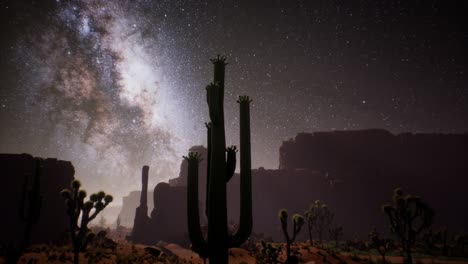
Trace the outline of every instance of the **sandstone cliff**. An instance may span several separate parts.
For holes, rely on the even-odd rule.
[[[254,232],[263,233],[276,239],[283,239],[277,214],[279,208],[285,208],[291,213],[303,213],[310,203],[317,199],[326,202],[335,214],[335,224],[344,226],[345,238],[361,237],[365,239],[370,229],[374,226],[383,231],[389,230],[386,217],[381,210],[381,205],[390,201],[393,188],[400,186],[410,193],[422,196],[436,212],[435,227],[449,226],[453,233],[468,228],[468,201],[466,196],[468,181],[468,135],[420,134],[408,134],[394,135],[384,130],[320,132],[310,134],[298,134],[295,139],[284,142],[280,149],[280,170],[266,170],[262,168],[252,170]],[[154,238],[163,238],[175,241],[186,241],[185,188],[186,164],[182,163],[180,177],[169,182],[174,186],[165,184],[161,191],[155,190],[155,200],[156,206],[152,214],[152,224],[160,231],[153,234]],[[231,223],[237,223],[239,215],[239,175],[236,174],[228,184],[228,215]],[[200,215],[204,221],[203,206],[205,199],[206,163],[200,165]],[[176,229],[178,234],[171,237],[167,234]],[[167,220],[157,220],[158,212]],[[197,145],[197,151],[203,153],[203,148]],[[301,239],[306,239],[304,231]],[[166,219],[177,219],[172,221]]]
[[[63,200],[60,195],[60,191],[68,186],[74,177],[74,168],[71,162],[54,159],[43,159],[43,168],[42,175],[40,179],[40,193],[42,196],[42,206],[40,212],[40,217],[37,224],[33,225],[31,243],[38,243],[59,242],[66,237],[65,231],[68,227],[68,218]],[[0,208],[2,220],[2,224],[0,227],[0,243],[20,243],[23,235],[25,223],[19,218],[19,211],[23,184],[25,179],[34,173],[35,160],[39,159],[27,154],[0,154],[0,177],[2,181],[2,190],[0,193]]]

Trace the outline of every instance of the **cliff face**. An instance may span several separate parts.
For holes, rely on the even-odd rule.
[[[123,226],[128,227],[132,227],[134,224],[135,213],[135,209],[139,206],[141,194],[141,191],[133,191],[128,195],[123,197],[122,204],[122,206],[119,214],[122,227]],[[154,205],[153,204],[153,192],[149,191],[147,195],[148,207],[148,212],[152,212],[150,211],[153,210]]]
[[[60,195],[60,191],[69,186],[74,177],[74,168],[71,162],[54,159],[44,159],[42,174],[40,180],[40,193],[42,197],[42,206],[40,212],[40,217],[37,224],[33,225],[31,243],[41,243],[58,242],[65,238],[65,232],[68,227],[68,218],[63,200]],[[40,158],[35,158],[27,154],[0,154],[0,177],[2,181],[3,190],[0,193],[0,210],[2,213],[2,225],[0,225],[0,243],[13,242],[17,243],[21,242],[24,230],[25,224],[19,217],[19,212],[21,197],[25,176],[31,177],[34,172],[35,160]]]
[[[284,142],[280,149],[280,169],[304,168],[320,172],[326,175],[329,180],[335,182],[337,193],[326,201],[333,204],[336,212],[348,217],[343,225],[351,221],[350,231],[364,231],[365,226],[363,221],[373,225],[387,229],[385,219],[379,210],[379,206],[390,201],[393,187],[403,187],[406,192],[419,195],[436,211],[434,226],[441,225],[448,226],[454,231],[468,228],[468,199],[462,195],[467,192],[468,178],[468,134],[459,135],[449,134],[407,134],[394,135],[384,130],[364,130],[357,131],[320,132],[309,134],[298,134],[295,139]]]
[[[305,168],[328,172],[339,172],[343,177],[345,172],[365,169],[372,170],[385,170],[391,168],[398,170],[416,172],[429,172],[436,168],[467,170],[468,166],[466,159],[468,152],[468,134],[461,135],[445,134],[413,134],[409,133],[394,135],[385,130],[342,131],[307,133],[298,134],[294,139],[284,142],[280,148],[279,169],[288,169]]]
[[[188,231],[186,201],[186,186],[171,186],[167,183],[159,183],[154,190],[154,208],[151,213],[150,224],[151,231],[149,233],[150,237],[146,240],[154,244],[159,241],[163,241],[171,243],[176,243],[187,247],[191,244],[188,238]]]
[[[388,233],[388,222],[381,210],[381,205],[391,201],[392,192],[395,187],[403,187],[405,192],[421,196],[436,212],[434,227],[449,226],[453,233],[468,228],[468,201],[465,195],[468,183],[468,135],[414,134],[393,135],[385,130],[365,130],[357,131],[322,132],[310,134],[300,134],[293,140],[284,142],[280,149],[280,170],[253,169],[252,174],[254,232],[264,234],[278,240],[283,239],[277,214],[280,208],[286,208],[290,214],[303,213],[313,201],[320,200],[328,204],[335,215],[335,224],[344,227],[345,238],[366,237],[372,226]],[[186,233],[187,227],[185,194],[186,164],[182,163],[180,177],[170,181],[171,185],[165,184],[159,189],[155,188],[155,208],[152,213],[152,229],[159,231],[152,234],[154,239],[180,243],[186,243],[187,239]],[[235,174],[227,186],[228,202],[228,215],[230,223],[238,224],[239,212],[239,175]],[[200,216],[204,221],[206,163],[201,163],[199,172],[200,178],[199,188]],[[306,232],[302,232],[300,239],[306,239]]]

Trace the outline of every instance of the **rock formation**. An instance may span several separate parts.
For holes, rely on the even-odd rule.
[[[151,232],[150,230],[152,244],[160,241],[164,241],[170,243],[175,243],[184,246],[189,246],[190,243],[188,238],[187,223],[186,196],[186,187],[182,186],[171,186],[167,183],[162,182],[157,184],[154,190],[154,208],[151,214],[150,224]]]
[[[121,225],[127,227],[132,227],[134,224],[136,209],[139,206],[141,198],[141,191],[132,191],[126,196],[122,197],[122,205],[120,211],[118,215],[120,216]],[[147,202],[148,212],[151,212],[153,209],[153,191],[148,191],[147,196]]]
[[[149,166],[143,166],[142,171],[142,190],[140,196],[140,204],[136,209],[133,228],[130,240],[137,242],[148,243],[147,235],[147,231],[149,228],[149,222],[147,201],[148,197],[147,198],[148,182],[148,176]]]
[[[19,218],[19,211],[22,191],[25,177],[30,177],[34,172],[36,160],[42,160],[42,170],[40,180],[40,194],[42,197],[41,207],[38,222],[32,226],[31,243],[49,243],[62,242],[66,237],[66,232],[68,225],[68,218],[66,214],[66,208],[60,195],[60,191],[68,186],[73,179],[75,171],[71,162],[48,158],[49,159],[42,159],[34,157],[28,154],[0,154],[0,176],[2,183],[3,189],[0,193],[0,203],[2,215],[2,224],[0,227],[0,243],[21,243],[21,241],[25,227],[25,223]]]
[[[394,135],[384,130],[353,131],[316,132],[312,134],[300,133],[294,139],[284,142],[280,149],[280,168],[276,170],[269,170],[261,168],[252,170],[253,217],[254,221],[253,232],[262,233],[277,240],[281,239],[281,228],[277,218],[278,209],[285,208],[291,213],[304,213],[309,204],[318,199],[328,204],[335,215],[336,224],[343,226],[345,238],[366,237],[372,226],[384,231],[388,230],[388,224],[380,206],[389,201],[394,187],[401,186],[408,192],[421,195],[436,212],[434,226],[449,226],[455,232],[468,228],[468,201],[465,195],[468,184],[468,134],[459,135],[441,134],[406,134]],[[150,222],[151,228],[158,231],[153,234],[155,241],[185,242],[187,226],[185,200],[186,163],[182,163],[180,177],[170,181],[171,185],[161,182],[154,190],[155,205]],[[228,205],[228,216],[232,223],[237,223],[239,218],[239,175],[235,174],[227,187]],[[200,196],[205,198],[206,164],[201,163],[199,173],[201,182],[199,186]],[[190,149],[202,153],[206,150],[201,145]],[[204,199],[200,198],[200,208],[204,208]],[[307,239],[304,232],[297,240]]]

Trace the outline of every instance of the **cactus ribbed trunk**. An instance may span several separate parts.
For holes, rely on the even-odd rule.
[[[239,96],[240,112],[240,124],[241,176],[241,207],[239,228],[233,236],[228,236],[227,211],[226,184],[234,174],[236,160],[236,153],[237,149],[233,146],[226,149],[226,145],[223,107],[224,101],[224,84],[225,58],[219,56],[212,60],[214,67],[214,82],[206,87],[209,114],[211,122],[207,124],[208,134],[208,141],[206,205],[206,213],[208,221],[208,233],[207,242],[203,237],[200,226],[198,202],[198,164],[201,157],[196,153],[189,153],[188,157],[183,157],[188,160],[187,205],[189,236],[192,243],[192,249],[204,258],[208,257],[210,262],[216,264],[228,264],[228,248],[239,246],[247,239],[251,232],[252,226],[252,212],[251,173],[250,134],[250,119],[249,106],[250,100],[248,96]]]
[[[210,100],[209,104],[211,124],[211,138],[210,169],[210,180],[208,184],[208,206],[209,210],[208,219],[208,249],[211,263],[228,263],[227,230],[227,208],[225,170],[226,167],[224,113],[223,109],[224,93],[224,69],[225,65],[224,62],[214,62],[215,74],[215,86],[210,87],[207,91]],[[216,243],[210,243],[210,241],[216,241]]]

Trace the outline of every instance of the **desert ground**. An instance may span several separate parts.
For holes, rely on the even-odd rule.
[[[162,263],[183,263],[204,264],[203,260],[195,253],[189,249],[173,244],[151,246],[139,244],[132,244],[120,240],[114,249],[90,246],[86,252],[80,254],[80,263]],[[382,263],[381,257],[377,255],[349,253],[338,253],[328,250],[320,249],[316,247],[312,247],[307,243],[295,243],[294,248],[300,263],[319,264],[337,264]],[[69,246],[62,247],[43,245],[32,246],[20,259],[18,263],[72,263],[72,252]],[[242,248],[232,248],[229,252],[229,263],[236,264],[249,264],[258,263],[255,253]],[[425,256],[427,257],[415,257],[414,264],[463,264],[468,263],[467,259],[451,259]],[[386,256],[387,263],[403,263],[403,258],[400,256]],[[278,263],[283,263],[286,257],[284,253],[279,255]],[[275,246],[284,247],[285,245],[281,243],[274,243]],[[0,263],[5,263],[4,259],[0,259]]]

